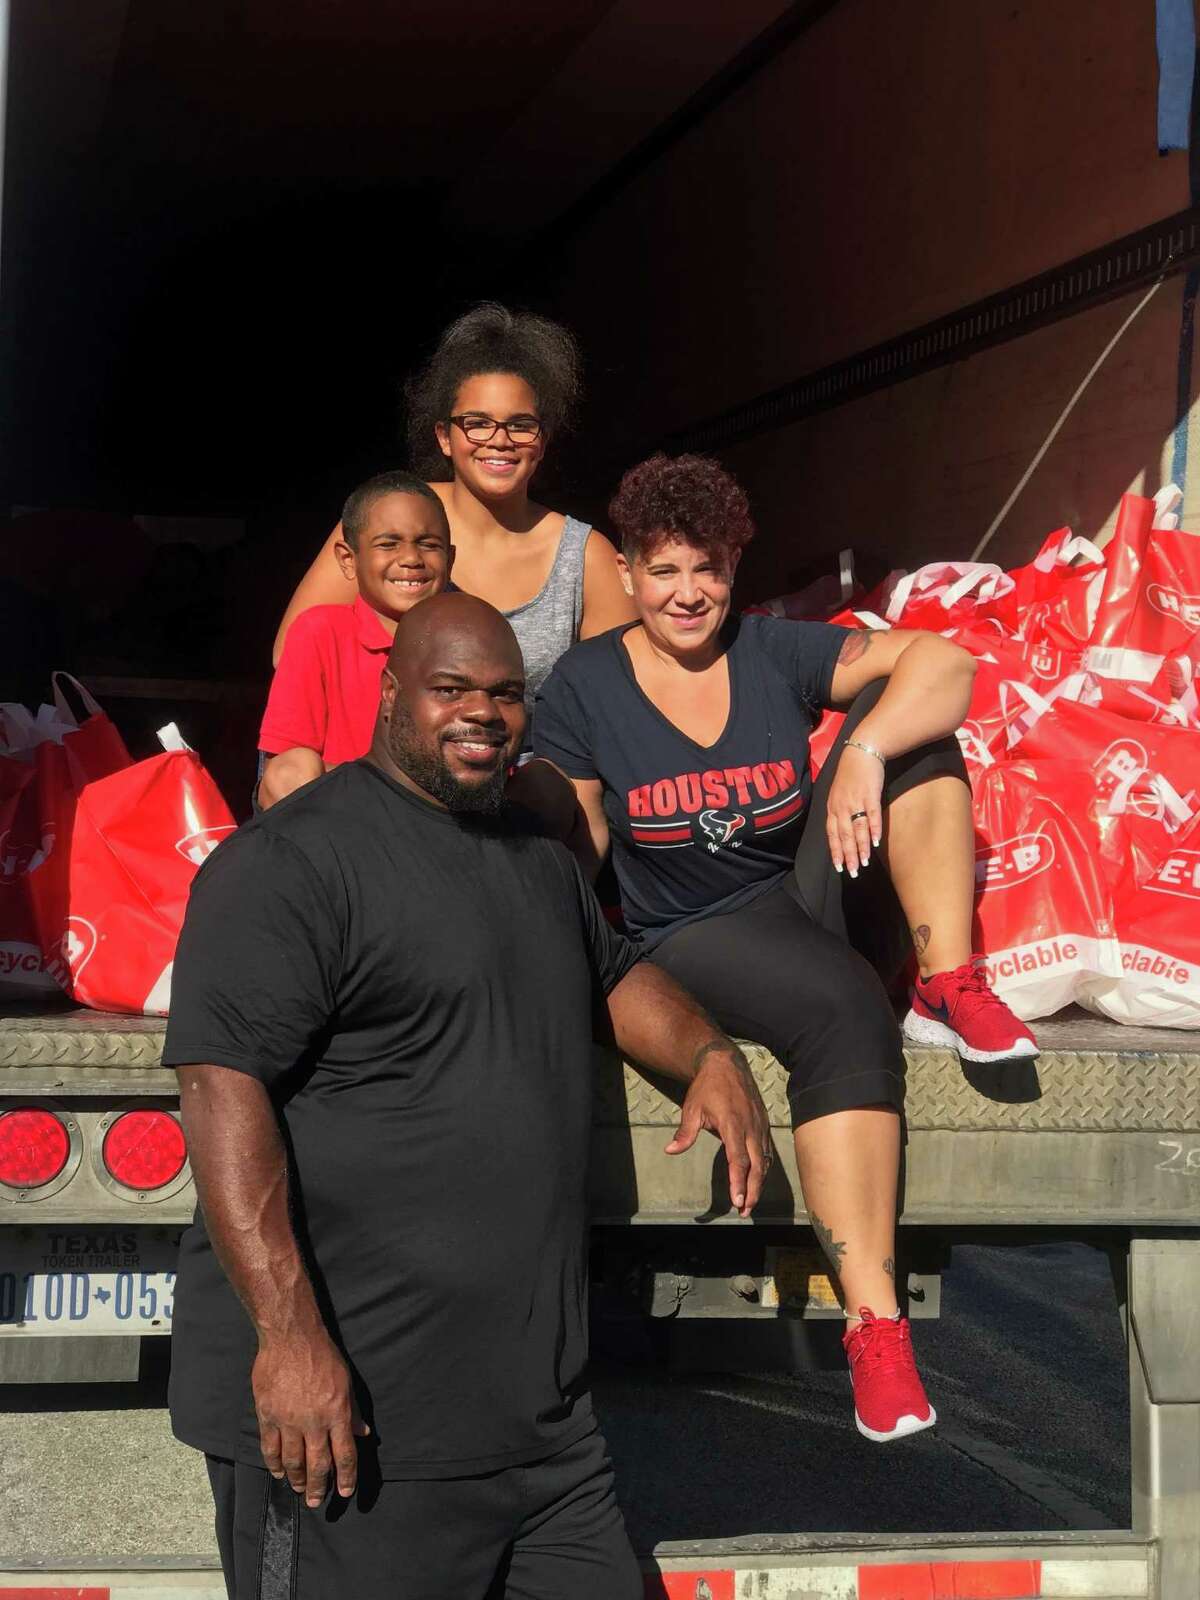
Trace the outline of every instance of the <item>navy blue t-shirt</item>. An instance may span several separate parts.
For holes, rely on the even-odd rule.
[[[628,930],[649,948],[686,922],[737,908],[776,884],[792,864],[810,800],[809,736],[828,700],[838,655],[849,630],[833,625],[746,615],[728,623],[725,632],[730,688],[728,725],[714,744],[702,747],[676,728],[639,687],[624,640],[631,623],[575,645],[559,661],[537,697],[533,748],[572,778],[602,779],[615,868]]]

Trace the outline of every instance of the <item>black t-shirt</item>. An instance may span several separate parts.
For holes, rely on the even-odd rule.
[[[594,1425],[586,1382],[585,1182],[592,1098],[592,1023],[597,992],[607,993],[639,959],[634,947],[611,930],[568,852],[510,819],[460,819],[422,800],[365,761],[345,764],[243,827],[212,855],[195,880],[175,965],[166,1064],[212,1063],[247,1073],[268,1087],[289,1144],[295,1227],[331,1331],[346,1353],[384,1477],[430,1478],[472,1474],[553,1454]],[[204,1451],[262,1465],[249,1381],[257,1339],[216,1259],[199,1212],[180,1249],[170,1403],[176,1436]]]
[[[725,632],[730,688],[730,717],[716,744],[701,747],[674,726],[640,689],[623,638],[631,623],[576,645],[563,656],[537,697],[534,749],[574,778],[600,778],[626,925],[649,949],[675,929],[702,916],[735,910],[778,882],[792,863],[810,799],[809,735],[829,699],[834,668],[848,630],[839,626],[750,616],[730,620]]]

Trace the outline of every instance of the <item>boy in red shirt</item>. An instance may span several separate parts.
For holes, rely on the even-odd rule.
[[[352,491],[342,512],[343,539],[335,548],[344,577],[358,582],[359,595],[352,605],[323,605],[306,610],[292,623],[272,684],[259,739],[259,749],[268,756],[259,785],[258,800],[264,809],[337,764],[364,756],[370,746],[380,699],[380,681],[399,618],[421,600],[447,588],[454,555],[446,514],[436,493],[420,478],[396,470],[376,476]]]

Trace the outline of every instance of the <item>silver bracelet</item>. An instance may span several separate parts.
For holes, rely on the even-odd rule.
[[[886,758],[881,751],[862,741],[849,737],[845,742],[846,747],[852,746],[869,754],[879,761],[881,765],[886,766]]]

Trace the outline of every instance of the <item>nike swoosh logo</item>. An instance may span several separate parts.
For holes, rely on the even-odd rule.
[[[922,1002],[931,1015],[945,1024],[949,1025],[951,1018],[950,1006],[943,998],[935,1005],[922,997]]]

